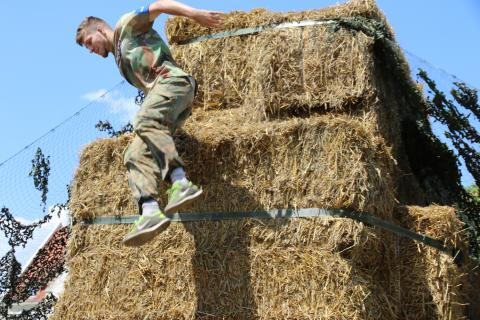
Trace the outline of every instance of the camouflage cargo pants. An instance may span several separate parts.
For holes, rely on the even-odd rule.
[[[133,125],[136,135],[124,155],[124,163],[127,167],[129,184],[135,198],[139,204],[148,199],[157,199],[159,195],[159,182],[168,178],[171,170],[177,167],[183,167],[183,162],[179,156],[172,137],[175,130],[181,126],[191,113],[194,96],[193,78],[181,77],[172,77],[166,82],[158,83],[150,90],[134,120]]]

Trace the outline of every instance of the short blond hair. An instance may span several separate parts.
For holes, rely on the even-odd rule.
[[[83,46],[84,37],[87,30],[87,29],[91,29],[99,25],[103,25],[109,27],[108,23],[102,19],[92,16],[88,16],[82,21],[77,29],[76,36],[76,42],[81,46]]]

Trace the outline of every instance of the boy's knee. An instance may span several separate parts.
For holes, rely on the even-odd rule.
[[[140,114],[137,114],[133,121],[132,120],[132,125],[135,132],[136,132],[138,127],[141,125],[141,121]]]
[[[132,151],[132,145],[130,145],[125,151],[123,155],[123,162],[125,166],[129,166],[127,165],[131,163],[134,162],[135,162],[135,153],[133,149]]]
[[[128,167],[130,165],[137,162],[147,151],[147,147],[144,143],[140,137],[136,136],[124,152],[123,157],[123,161],[124,165]]]
[[[167,131],[171,132],[172,124],[160,119],[139,118],[134,121],[133,128],[134,126],[134,131],[138,136],[143,137],[149,133],[150,132],[151,133],[161,131]]]
[[[139,131],[143,131],[141,130],[148,125],[148,123],[152,121],[152,120],[147,111],[147,110],[146,106],[145,108],[141,108],[136,115],[132,123],[135,132]]]
[[[154,122],[154,120],[149,118],[146,114],[141,111],[136,115],[136,116],[133,121],[132,125],[135,132],[140,135],[145,131],[145,129],[152,126],[152,122]]]

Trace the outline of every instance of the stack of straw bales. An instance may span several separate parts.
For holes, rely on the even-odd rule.
[[[194,114],[175,139],[187,166],[189,178],[203,186],[205,196],[190,208],[191,212],[225,212],[262,210],[274,208],[346,208],[363,211],[457,245],[462,245],[462,226],[450,207],[403,207],[398,200],[400,140],[392,138],[399,128],[396,108],[402,103],[386,104],[372,48],[375,40],[362,33],[344,29],[334,32],[323,26],[276,31],[180,46],[179,41],[211,32],[183,19],[175,18],[166,25],[177,61],[197,78],[201,86]],[[464,278],[466,268],[457,267],[448,256],[349,219],[332,218],[269,220],[248,219],[235,221],[175,223],[153,241],[140,248],[125,248],[120,242],[130,226],[120,225],[74,226],[68,248],[68,265],[70,272],[65,291],[56,306],[53,319],[388,319],[461,319],[465,313],[466,289]],[[73,185],[70,208],[76,221],[105,216],[137,214],[137,208],[130,195],[122,155],[133,136],[97,140],[84,148]],[[234,12],[227,16],[226,30],[279,22],[346,16],[361,16],[386,22],[373,1],[357,0],[322,10],[281,14],[256,9],[250,13]]]

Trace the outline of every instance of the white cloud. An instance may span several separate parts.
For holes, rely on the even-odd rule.
[[[104,88],[96,91],[85,94],[83,98],[89,101],[93,101],[107,105],[110,113],[115,114],[119,116],[121,122],[131,122],[138,110],[138,107],[135,103],[133,97],[127,97],[118,91],[114,91],[108,92]]]
[[[107,90],[103,89],[101,89],[96,91],[84,94],[83,97],[85,99],[89,101],[93,101],[101,99],[107,94]]]

